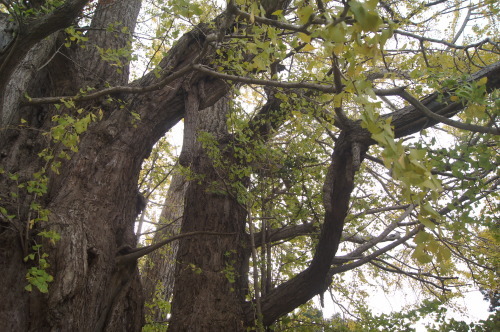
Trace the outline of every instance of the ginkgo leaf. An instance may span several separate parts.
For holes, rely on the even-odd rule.
[[[299,40],[300,38],[303,42],[310,43],[311,41],[311,36],[301,32],[298,34]]]
[[[309,20],[314,11],[314,9],[310,6],[304,6],[306,7],[301,7],[297,10],[297,14],[299,18],[300,23],[303,24],[307,23]]]
[[[306,52],[307,52],[311,51],[315,49],[315,47],[308,43],[308,44],[305,45],[302,50]]]
[[[382,23],[381,19],[375,10],[369,10],[366,8],[366,4],[355,1],[349,1],[350,9],[354,15],[355,19],[364,31],[371,31],[375,32]]]

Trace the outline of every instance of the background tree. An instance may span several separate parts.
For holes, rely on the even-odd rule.
[[[5,295],[0,308],[2,330],[139,330],[143,324],[143,294],[136,260],[178,239],[170,330],[230,330],[263,329],[330,287],[348,292],[342,273],[370,263],[371,270],[358,270],[357,278],[388,272],[417,280],[432,293],[445,292],[460,285],[459,273],[494,291],[498,254],[497,158],[499,61],[497,3],[488,1],[461,3],[436,2],[230,1],[221,7],[209,2],[144,2],[144,10],[159,27],[150,52],[139,48],[135,55],[148,55],[147,73],[129,81],[129,62],[134,58],[133,45],[140,45],[142,28],[135,29],[142,1],[2,1],[0,70],[1,264],[4,275],[0,293]],[[187,181],[180,234],[144,247],[138,247],[133,223],[145,205],[137,186],[142,165],[156,142],[181,119],[185,120],[184,147],[178,163]],[[436,21],[448,17],[450,28],[434,38]],[[254,108],[241,105],[244,98],[256,100]],[[313,320],[318,318],[314,310],[303,309]]]

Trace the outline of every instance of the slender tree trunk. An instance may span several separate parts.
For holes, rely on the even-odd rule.
[[[146,308],[146,319],[158,322],[164,322],[167,318],[165,313],[161,306],[158,306],[158,301],[165,301],[170,302],[173,292],[175,266],[175,262],[178,246],[178,242],[173,242],[157,250],[150,254],[146,259],[145,265],[141,275],[145,298]],[[159,224],[156,228],[156,232],[153,239],[153,244],[157,243],[180,233],[184,208],[184,200],[187,184],[184,176],[177,171],[173,176],[164,202],[164,206],[161,213]]]

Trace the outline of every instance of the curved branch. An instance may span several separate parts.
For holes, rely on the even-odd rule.
[[[353,164],[352,147],[355,136],[358,144],[364,141],[356,135],[360,135],[366,139],[367,134],[359,127],[355,127],[347,132],[342,132],[336,144],[329,169],[324,184],[324,197],[325,215],[322,230],[314,256],[308,268],[278,287],[272,290],[261,299],[263,322],[266,326],[271,324],[278,318],[311,299],[312,297],[325,291],[329,283],[328,274],[331,264],[339,245],[346,215],[349,207],[351,193],[354,187],[354,178],[355,170]],[[253,309],[249,307],[246,313],[248,322],[251,322],[253,315]],[[367,145],[365,142],[361,147],[360,154],[362,159],[367,149]]]
[[[362,160],[368,146],[376,143],[370,139],[371,135],[365,130],[353,126],[346,131],[344,130],[336,142],[331,165],[327,174],[324,187],[324,197],[325,215],[323,227],[314,257],[309,267],[288,281],[274,289],[261,299],[264,325],[269,325],[282,315],[284,315],[326,289],[331,278],[334,274],[351,270],[364,264],[407,241],[425,227],[421,224],[417,225],[414,229],[401,238],[378,250],[352,263],[330,268],[339,245],[353,187],[353,176],[354,176],[352,151],[353,137],[345,137],[349,135],[356,137],[356,142],[363,142]],[[440,122],[429,118],[418,109],[412,105],[385,116],[394,118],[392,122],[397,137],[407,136]],[[494,64],[484,68],[470,77],[469,81],[477,80],[483,77],[488,77],[487,90],[490,91],[500,86],[500,62]],[[463,104],[450,106],[443,102],[438,102],[436,93],[424,98],[422,103],[433,112],[451,116],[463,108]],[[254,315],[252,309],[248,307],[246,315],[249,323]],[[392,92],[389,90],[376,90],[381,94]],[[403,88],[398,88],[393,91],[399,92]]]
[[[284,240],[292,238],[303,235],[307,235],[316,230],[317,226],[312,223],[305,224],[288,226],[278,229],[272,229],[268,231],[268,242],[275,242]],[[254,234],[255,242],[255,246],[259,247],[263,245],[262,238],[262,232],[258,232]]]
[[[195,231],[177,235],[164,240],[149,246],[138,248],[131,248],[127,247],[120,250],[116,259],[116,265],[122,265],[129,264],[136,261],[141,257],[146,255],[152,252],[173,241],[188,237],[199,235],[204,235],[227,236],[236,234],[234,233],[224,233],[205,231]]]
[[[400,138],[430,127],[440,122],[428,116],[413,105],[410,105],[399,110],[382,116],[382,119],[392,118],[392,123],[396,138]],[[451,117],[464,108],[464,106],[461,102],[450,103],[449,96],[445,96],[442,100],[438,100],[439,93],[435,92],[427,96],[419,102],[434,114],[436,114],[447,117]],[[483,68],[470,76],[467,82],[472,82],[487,77],[486,88],[489,93],[495,89],[500,88],[500,61]],[[394,88],[396,89],[384,90],[385,95],[399,95],[404,88]],[[378,96],[381,91],[376,91]]]
[[[83,95],[50,97],[34,98],[29,99],[22,104],[27,105],[56,104],[61,102],[61,100],[71,100],[76,102],[93,100],[101,97],[120,93],[135,94],[139,94],[153,91],[164,87],[175,80],[186,75],[188,73],[193,69],[193,65],[187,65],[181,69],[151,85],[145,86],[118,86],[104,89],[91,93]]]
[[[269,86],[295,89],[293,88],[311,89],[327,93],[336,93],[337,89],[330,85],[302,82],[285,82],[274,80],[268,80],[252,78],[240,76],[232,75],[214,71],[205,66],[201,65],[194,65],[193,69],[211,76],[224,80],[243,83],[247,84],[251,84]]]
[[[466,49],[478,47],[486,43],[492,43],[490,44],[495,45],[499,44],[493,41],[489,38],[485,38],[485,39],[476,43],[467,45],[457,45],[453,43],[447,42],[446,40],[442,40],[431,38],[425,37],[408,32],[402,30],[396,29],[395,28],[394,33],[414,38],[422,42],[425,41],[442,44],[448,46],[448,48],[459,49]]]
[[[426,283],[444,291],[449,291],[449,289],[443,286],[437,284],[429,280],[422,278],[425,277],[434,278],[442,283],[447,280],[459,279],[456,277],[442,277],[428,273],[418,273],[409,271],[405,271],[383,260],[376,258],[369,262],[378,268],[390,273],[395,273],[404,275],[421,282]],[[389,266],[389,267],[384,266],[378,263],[379,262]]]

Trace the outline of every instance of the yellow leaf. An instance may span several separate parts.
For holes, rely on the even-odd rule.
[[[311,36],[301,32],[298,35],[298,36],[303,42],[310,43],[311,41]]]
[[[305,45],[303,49],[303,51],[307,52],[310,51],[314,50],[315,49],[313,45],[312,47],[312,45],[308,43],[308,44]]]
[[[482,86],[486,84],[488,80],[488,78],[486,77],[484,77],[480,79],[477,83],[478,86]]]
[[[297,14],[299,18],[301,24],[303,24],[307,23],[312,14],[313,14],[314,10],[311,6],[305,6],[307,7],[302,7],[297,10]]]
[[[459,100],[459,97],[457,96],[452,96],[451,95],[450,100],[454,102]]]

